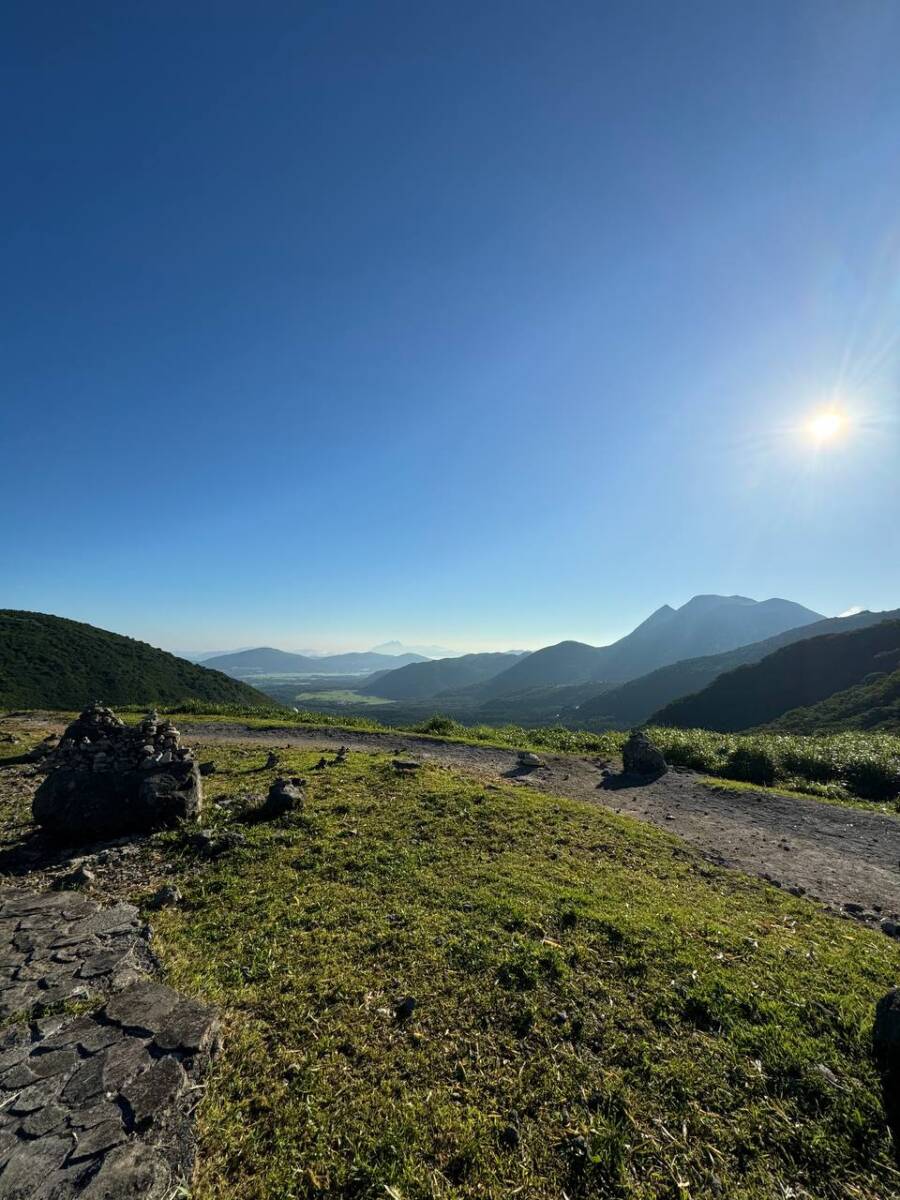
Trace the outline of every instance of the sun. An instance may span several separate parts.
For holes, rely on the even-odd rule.
[[[807,432],[815,441],[820,443],[832,441],[842,434],[846,428],[847,423],[846,418],[842,413],[834,410],[824,410],[813,415],[807,423],[806,428]]]

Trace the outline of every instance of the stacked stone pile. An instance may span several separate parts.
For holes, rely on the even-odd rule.
[[[633,730],[623,747],[623,768],[625,773],[650,779],[657,778],[666,773],[668,769],[666,761],[660,749],[643,730]]]
[[[170,720],[161,721],[153,710],[136,727],[128,726],[104,705],[92,704],[69,725],[50,760],[51,770],[34,796],[33,818],[50,836],[76,842],[172,826],[179,821],[198,819],[202,806],[202,786],[198,764],[191,750],[181,745],[179,731]]]
[[[192,759],[191,750],[180,745],[180,732],[170,720],[161,721],[156,710],[149,712],[136,727],[129,727],[108,708],[99,704],[93,704],[84,710],[76,720],[69,725],[60,741],[54,757],[54,766],[73,770],[110,771],[148,770],[154,767]]]

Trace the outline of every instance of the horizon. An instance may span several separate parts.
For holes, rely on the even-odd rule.
[[[472,650],[537,647],[565,638],[608,645],[668,599],[706,592],[799,598],[817,612],[894,608],[900,587],[894,516],[900,507],[900,218],[899,8],[888,0],[723,6],[517,4],[300,8],[278,0],[261,10],[163,4],[144,11],[64,5],[14,6],[0,56],[8,85],[6,243],[4,468],[0,500],[12,521],[0,572],[3,605],[63,615],[164,646],[296,645],[339,653],[392,639]]]
[[[701,595],[719,595],[718,593],[698,592],[676,604],[665,601],[637,618],[632,624],[603,641],[568,634],[550,635],[546,639],[527,646],[503,641],[502,635],[497,642],[478,645],[454,645],[450,640],[437,637],[408,638],[391,635],[368,642],[361,640],[328,645],[315,644],[316,638],[293,634],[290,640],[278,642],[266,636],[233,643],[229,646],[171,645],[154,641],[140,633],[123,629],[109,629],[114,633],[144,641],[177,656],[214,655],[234,654],[261,648],[273,648],[289,653],[322,657],[356,652],[365,653],[379,652],[381,647],[391,643],[399,643],[403,649],[395,653],[415,652],[425,654],[425,648],[442,648],[454,655],[477,653],[501,653],[530,652],[562,642],[574,641],[597,647],[608,645],[622,638],[658,610],[667,606],[677,611],[692,599]],[[865,611],[887,611],[856,604],[836,613],[821,612],[822,618],[847,617]],[[763,597],[762,600],[780,599],[803,604],[788,597]],[[64,613],[49,614],[75,620],[83,620]],[[732,593],[757,602],[760,598],[748,597],[743,593]],[[820,612],[810,605],[802,605],[814,612]],[[435,659],[441,655],[424,655]]]

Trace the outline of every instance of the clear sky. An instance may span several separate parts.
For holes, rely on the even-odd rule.
[[[476,2],[50,3],[12,2],[2,17],[2,372],[0,605],[59,613],[169,646],[202,649],[258,644],[349,649],[395,637],[470,648],[533,646],[571,636],[598,644],[619,635],[658,606],[709,591],[792,598],[823,612],[900,606],[900,7],[895,0]],[[845,422],[834,438],[817,439],[806,426],[812,414],[836,408]]]

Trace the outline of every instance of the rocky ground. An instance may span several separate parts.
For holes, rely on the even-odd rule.
[[[163,882],[166,871],[164,856],[145,839],[124,839],[72,849],[55,848],[34,835],[28,820],[31,797],[44,775],[41,765],[25,761],[1,766],[0,789],[4,842],[0,855],[4,886],[0,890],[0,1153],[0,1199],[5,1200],[113,1200],[164,1200],[188,1180],[193,1154],[192,1117],[210,1058],[217,1046],[217,1017],[211,1010],[178,994],[158,981],[150,930],[135,906],[120,899]]]

